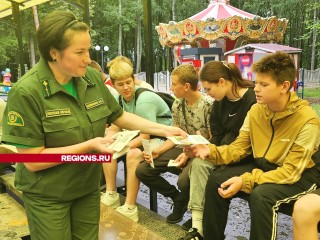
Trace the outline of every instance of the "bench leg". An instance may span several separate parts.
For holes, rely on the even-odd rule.
[[[151,210],[156,213],[158,212],[157,205],[157,192],[151,189],[149,189],[150,193],[150,210]]]
[[[4,184],[0,181],[0,193],[6,193],[6,188]]]

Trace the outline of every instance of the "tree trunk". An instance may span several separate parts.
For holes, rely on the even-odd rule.
[[[34,66],[36,62],[35,57],[35,51],[34,40],[33,33],[29,33],[29,39],[30,57],[30,67],[32,67]],[[39,20],[37,11],[37,7],[35,6],[33,6],[32,9],[33,16],[36,30],[39,28]]]
[[[270,0],[270,16],[273,16],[274,14],[274,7],[273,0]]]
[[[119,30],[118,37],[118,56],[121,56],[122,54],[122,25],[121,21],[119,21],[119,25],[118,32]],[[119,0],[119,17],[123,16],[122,15],[122,4],[121,0]]]
[[[314,17],[313,26],[314,24],[313,31],[313,35],[311,55],[311,65],[310,69],[313,70],[314,70],[315,62],[316,49],[317,39],[317,31],[316,27],[315,27],[318,21],[317,14],[317,9],[315,6],[314,11]]]
[[[29,41],[30,57],[29,55],[30,59],[30,68],[31,68],[36,64],[35,57],[35,53],[34,38],[33,33],[29,33]]]
[[[141,57],[142,51],[141,53],[142,47],[142,42],[141,27],[142,29],[141,22],[141,17],[139,13],[137,13],[137,29],[136,34],[137,32],[136,51],[136,73],[139,73],[141,70]],[[137,0],[137,4],[140,5],[141,5],[141,0]]]
[[[172,20],[175,21],[176,19],[175,12],[176,4],[176,0],[172,0]]]

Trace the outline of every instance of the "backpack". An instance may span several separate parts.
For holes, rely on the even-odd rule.
[[[170,94],[162,92],[156,92],[146,88],[138,88],[135,92],[135,104],[136,106],[136,102],[139,96],[142,92],[149,91],[154,93],[161,97],[165,102],[171,111],[172,109],[173,102],[175,101],[174,96],[173,98]],[[123,108],[122,100],[121,99],[121,95],[119,95],[119,105]],[[171,116],[165,115],[167,116],[158,116],[158,118],[170,118],[173,116],[169,115]]]

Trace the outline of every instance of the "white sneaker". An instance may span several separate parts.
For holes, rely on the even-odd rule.
[[[137,206],[134,206],[132,209],[125,205],[123,205],[121,206],[117,208],[116,207],[116,211],[127,217],[131,219],[135,222],[138,222],[139,221],[138,212]]]
[[[111,194],[113,195],[106,193],[101,197],[101,202],[108,206],[109,206],[114,209],[115,209],[120,206],[120,201],[119,194],[117,193]],[[115,195],[117,196],[112,196]]]

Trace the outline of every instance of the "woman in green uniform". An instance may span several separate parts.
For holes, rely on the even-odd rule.
[[[9,92],[8,100],[3,119],[3,134],[2,141],[16,146],[19,153],[27,153],[46,154],[50,153],[69,154],[94,153],[113,153],[105,146],[109,139],[104,139],[105,125],[112,123],[122,128],[131,129],[139,129],[143,132],[155,135],[165,136],[185,134],[182,130],[151,122],[130,113],[124,113],[102,81],[98,72],[87,66],[91,62],[89,54],[91,43],[88,26],[84,23],[77,20],[71,12],[52,12],[44,18],[38,30],[37,35],[41,59],[30,71],[21,78]],[[101,169],[101,164],[33,163],[29,162],[17,165],[15,184],[17,188],[23,192],[23,199],[26,210],[32,240],[69,240],[74,239],[93,240],[98,239],[100,200],[99,186]]]

